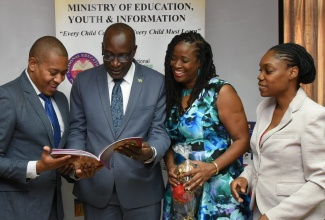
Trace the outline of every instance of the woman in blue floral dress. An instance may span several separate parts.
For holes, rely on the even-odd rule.
[[[175,192],[182,183],[177,175],[178,165],[184,162],[185,158],[171,148],[164,157],[168,175],[168,181],[164,201],[163,220],[178,219],[187,220],[191,219],[204,220],[242,220],[251,219],[251,212],[249,208],[249,199],[248,195],[241,195],[245,202],[239,203],[231,196],[230,185],[231,181],[237,177],[243,169],[238,158],[249,149],[249,135],[246,117],[241,101],[233,87],[228,83],[218,78],[216,74],[210,45],[204,40],[200,34],[193,32],[176,35],[168,46],[165,59],[166,99],[166,127],[173,144],[185,144],[193,146],[189,158],[193,165],[191,170],[182,174],[191,178],[183,184],[187,192],[195,192],[199,190],[194,216],[182,216],[173,201],[173,188]]]

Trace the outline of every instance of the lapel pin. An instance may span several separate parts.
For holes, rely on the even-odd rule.
[[[142,79],[138,79],[138,82],[141,83],[142,81]]]

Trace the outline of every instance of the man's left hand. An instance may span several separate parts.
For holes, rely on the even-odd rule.
[[[154,152],[153,151],[149,144],[147,142],[143,142],[141,147],[129,145],[126,144],[116,149],[116,151],[132,159],[140,161],[146,161],[152,158]]]

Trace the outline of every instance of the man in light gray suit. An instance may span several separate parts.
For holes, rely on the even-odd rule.
[[[170,145],[170,140],[165,130],[164,124],[165,116],[165,88],[163,75],[154,70],[141,65],[133,59],[137,49],[134,30],[128,25],[121,23],[116,23],[108,27],[103,38],[102,49],[104,64],[78,74],[72,87],[70,103],[70,127],[67,147],[85,150],[97,155],[106,146],[120,139],[138,136],[143,138],[144,142],[141,149],[127,145],[117,153],[113,154],[111,161],[111,170],[104,168],[99,171],[91,178],[78,181],[74,186],[74,194],[84,202],[85,219],[141,220],[146,219],[155,220],[160,218],[161,200],[163,198],[164,186],[160,165],[160,161]],[[116,117],[111,108],[114,102],[112,95],[116,84],[121,86],[123,107],[116,113],[123,113]],[[117,117],[122,117],[121,124],[113,122]]]
[[[61,180],[56,169],[60,167],[60,172],[68,172],[72,169],[68,165],[71,161],[70,156],[63,157],[55,159],[50,156],[50,149],[54,147],[62,148],[65,144],[67,137],[69,112],[67,99],[63,93],[57,91],[58,85],[64,80],[68,65],[68,54],[62,43],[57,38],[46,36],[37,40],[30,50],[27,69],[16,79],[0,87],[0,218],[7,220],[49,220],[63,219],[63,212],[61,194]],[[52,124],[44,108],[45,104],[39,93],[48,97],[54,108],[59,124],[56,130],[58,134],[58,139],[54,139]]]

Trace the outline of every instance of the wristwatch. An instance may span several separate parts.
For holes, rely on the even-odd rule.
[[[154,161],[157,155],[157,153],[156,148],[151,146],[151,147],[153,154],[151,158],[145,161],[143,161],[144,164],[148,164]]]

